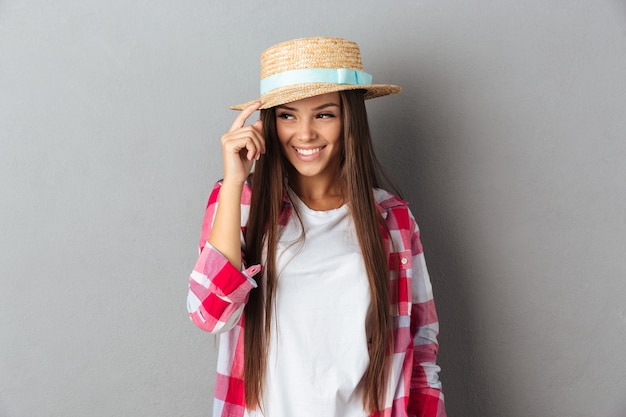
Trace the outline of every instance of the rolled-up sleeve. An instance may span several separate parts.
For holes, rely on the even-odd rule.
[[[259,264],[245,268],[242,246],[242,271],[235,268],[219,251],[209,244],[208,240],[216,211],[221,183],[217,182],[209,198],[203,222],[199,248],[200,254],[189,277],[189,289],[187,299],[187,308],[191,319],[199,328],[212,333],[220,333],[231,329],[239,321],[251,290],[257,287],[256,281],[252,278],[262,270]],[[242,213],[246,213],[246,218],[242,218],[242,225],[246,222],[249,204],[250,189],[247,183],[242,196]]]
[[[258,286],[252,277],[260,271],[260,266],[256,265],[241,271],[237,269],[218,251],[206,242],[206,247],[201,253],[190,276],[187,303],[188,311],[193,322],[203,330],[214,333],[218,333],[231,329],[239,319],[247,301],[249,292]]]

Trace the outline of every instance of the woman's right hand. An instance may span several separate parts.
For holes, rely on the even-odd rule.
[[[244,110],[237,116],[228,132],[221,137],[224,167],[224,176],[223,183],[242,186],[247,178],[251,170],[255,160],[258,160],[261,155],[265,153],[265,140],[262,133],[262,124],[261,120],[257,120],[254,124],[246,126],[245,123],[249,116],[261,106],[261,102],[255,102]]]

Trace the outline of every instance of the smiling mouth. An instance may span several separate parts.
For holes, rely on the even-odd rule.
[[[321,147],[309,149],[294,148],[298,154],[305,156],[309,156],[319,152],[325,147],[323,146]]]

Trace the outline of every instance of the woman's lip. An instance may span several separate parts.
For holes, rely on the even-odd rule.
[[[325,146],[318,146],[320,147],[311,148],[307,148],[293,147],[294,149],[299,155],[304,156],[310,156],[320,152],[324,147]]]

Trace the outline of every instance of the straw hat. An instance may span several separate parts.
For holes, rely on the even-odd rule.
[[[400,86],[385,84],[372,84],[372,76],[364,72],[359,47],[355,42],[339,38],[318,37],[297,39],[277,44],[265,50],[261,55],[261,97],[242,104],[231,106],[232,110],[242,110],[256,101],[262,101],[260,109],[264,109],[306,98],[322,94],[346,90],[365,90],[365,99],[369,99],[401,92]]]

